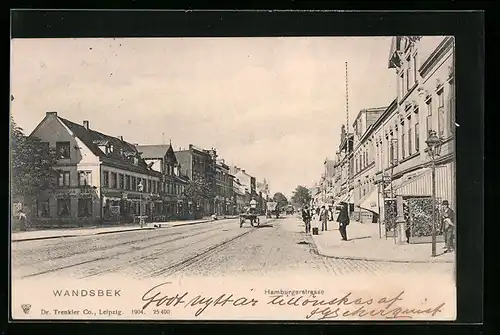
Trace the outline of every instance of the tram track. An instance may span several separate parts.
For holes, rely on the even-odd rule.
[[[53,273],[75,267],[85,264],[89,264],[121,256],[127,253],[135,253],[154,247],[170,243],[177,242],[187,239],[206,234],[212,231],[218,234],[217,228],[212,226],[200,228],[197,232],[191,234],[179,232],[174,234],[174,238],[167,238],[173,235],[152,235],[145,238],[137,239],[132,241],[128,241],[110,246],[103,246],[98,250],[94,249],[89,252],[93,253],[98,252],[109,251],[115,249],[123,248],[125,246],[131,246],[126,250],[119,250],[104,256],[100,255],[88,260],[74,262],[74,263],[40,271],[23,276],[20,278],[30,278],[42,275]],[[83,256],[90,251],[86,250],[81,252],[71,254],[70,256],[51,257],[51,261],[64,258]],[[145,241],[149,241],[152,239],[164,239],[155,243],[136,246],[137,244]],[[165,252],[169,252],[169,249],[162,252],[158,252],[158,255]],[[147,255],[152,258],[156,253]],[[92,274],[83,278],[94,276]],[[103,273],[108,271],[102,271],[98,274]],[[138,263],[134,262],[131,265]],[[118,267],[122,268],[123,266]]]

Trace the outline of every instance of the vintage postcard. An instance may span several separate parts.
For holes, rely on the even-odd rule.
[[[454,38],[450,36],[385,36],[377,37],[151,38],[107,38],[13,39],[11,61],[11,311],[13,320],[271,320],[308,321],[371,320],[400,321],[456,319],[455,252],[456,215],[455,168],[455,115]]]

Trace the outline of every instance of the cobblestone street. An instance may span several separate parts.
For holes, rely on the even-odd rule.
[[[200,276],[222,276],[253,275],[272,276],[287,275],[298,276],[302,274],[339,276],[355,274],[378,275],[398,274],[415,275],[434,274],[451,278],[454,264],[397,263],[377,261],[364,261],[330,258],[319,255],[311,237],[303,232],[302,222],[296,217],[288,217],[283,219],[273,220],[261,219],[261,227],[255,229],[246,222],[241,229],[237,220],[217,221],[188,226],[100,235],[59,238],[47,240],[17,242],[12,244],[12,273],[14,278],[56,277],[78,279],[114,274],[124,275],[130,278],[144,278],[165,277],[171,275]]]

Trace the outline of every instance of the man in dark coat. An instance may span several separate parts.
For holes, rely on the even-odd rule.
[[[341,204],[342,206],[337,221],[339,224],[339,231],[341,235],[343,241],[347,241],[347,233],[346,228],[347,230],[347,225],[349,225],[349,219],[347,203],[343,202]]]
[[[302,218],[305,225],[305,231],[306,233],[310,233],[311,223],[311,214],[309,209],[308,206],[305,206],[302,210]]]
[[[443,208],[442,217],[444,229],[445,239],[445,248],[446,248],[445,252],[452,252],[454,249],[454,242],[456,222],[455,212],[449,207],[449,202],[445,199],[442,204]]]

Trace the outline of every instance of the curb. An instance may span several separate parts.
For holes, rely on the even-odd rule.
[[[369,257],[345,256],[333,256],[324,252],[321,247],[318,247],[317,243],[313,240],[314,244],[319,255],[335,259],[357,260],[358,261],[382,262],[397,263],[423,263],[427,264],[431,263],[452,264],[454,263],[454,261],[442,260],[403,260],[385,259],[381,258]]]
[[[21,242],[26,241],[43,240],[59,238],[66,238],[71,237],[86,236],[84,235],[57,235],[59,236],[54,236],[38,237],[21,239],[11,240],[11,242]]]
[[[149,230],[160,229],[163,227],[144,227],[146,228],[128,229],[124,230],[106,231],[88,234],[81,234],[59,235],[55,236],[37,237],[12,240],[10,242],[21,242],[28,241],[43,240],[61,238],[75,237],[84,236],[101,235],[117,233],[129,232],[133,232],[143,230]],[[192,225],[211,222],[215,220],[205,220],[205,221],[196,222],[192,223],[181,224],[165,227],[166,228],[170,228],[182,226]],[[230,220],[231,218],[225,219],[216,220],[217,221]]]
[[[138,231],[145,230],[153,230],[156,228],[152,227],[146,227],[142,228],[132,229],[125,230],[109,231],[105,231],[92,234],[88,234],[80,235],[81,236],[85,236],[100,235],[117,233],[128,232]]]

